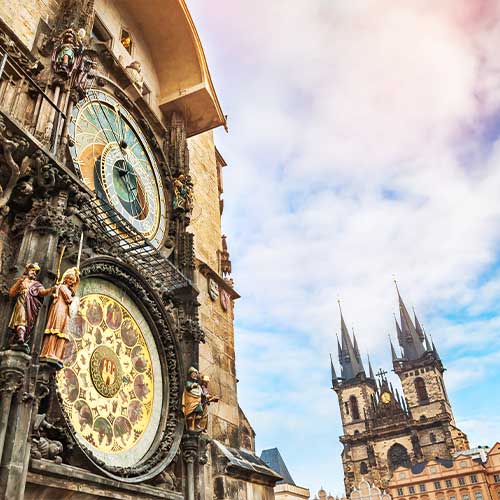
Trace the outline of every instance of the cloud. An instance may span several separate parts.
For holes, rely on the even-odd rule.
[[[201,34],[224,111],[229,114],[230,134],[217,133],[218,145],[229,165],[225,170],[225,231],[228,235],[236,285],[242,297],[236,308],[240,399],[264,448],[279,445],[295,479],[306,486],[324,486],[340,493],[343,487],[338,436],[341,431],[335,394],[328,390],[328,352],[334,350],[339,323],[336,301],[340,296],[348,324],[354,327],[363,352],[370,352],[375,366],[390,366],[387,335],[395,333],[392,313],[397,307],[392,279],[395,274],[408,306],[414,305],[427,331],[431,333],[449,370],[447,378],[454,399],[465,421],[472,419],[473,406],[461,408],[473,383],[495,386],[495,358],[500,350],[499,281],[500,187],[500,58],[500,4],[492,0],[395,1],[384,0],[239,2],[190,0],[189,4]],[[492,401],[491,412],[500,410]]]

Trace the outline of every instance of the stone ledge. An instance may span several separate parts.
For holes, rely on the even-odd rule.
[[[32,459],[27,477],[25,499],[56,498],[62,500],[71,498],[73,500],[96,498],[105,498],[125,500],[155,500],[159,499],[176,500],[184,500],[182,493],[168,491],[150,485],[126,483],[107,478],[79,468],[64,464],[58,464],[45,460]]]

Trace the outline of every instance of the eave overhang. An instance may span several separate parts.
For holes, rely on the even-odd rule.
[[[160,109],[165,113],[179,111],[185,116],[187,135],[192,136],[222,125],[227,129],[227,124],[214,88],[201,42],[194,23],[184,0],[149,0],[145,3],[134,0],[122,0],[121,4],[134,17],[151,52],[158,78],[160,91],[159,100]]]

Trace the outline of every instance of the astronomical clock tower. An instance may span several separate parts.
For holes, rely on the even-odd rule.
[[[195,210],[193,164],[198,156],[215,152],[213,142],[190,151],[189,143],[226,124],[194,24],[183,0],[44,0],[0,3],[0,497],[15,500],[25,498],[87,498],[196,499],[211,498],[203,470],[208,459],[208,405],[220,399],[210,394],[207,377],[199,372],[199,345],[207,340],[199,316],[199,288],[196,283],[195,232],[190,227]],[[220,278],[226,311],[237,294]]]

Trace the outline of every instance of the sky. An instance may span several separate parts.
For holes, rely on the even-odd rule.
[[[228,115],[229,133],[217,129],[216,142],[225,159],[223,228],[228,237],[236,289],[243,297],[236,303],[236,346],[239,401],[257,433],[257,450],[278,446],[295,482],[316,492],[321,486],[335,494],[343,493],[343,474],[338,436],[342,433],[336,395],[331,389],[328,352],[336,356],[336,336],[340,327],[337,299],[341,300],[346,322],[356,333],[364,358],[369,352],[374,368],[391,368],[388,334],[395,338],[393,313],[397,311],[394,277],[408,308],[414,307],[427,332],[431,334],[446,367],[445,378],[458,426],[468,434],[471,445],[491,445],[500,438],[500,399],[498,393],[500,362],[500,0],[346,0],[188,0],[224,112]]]

